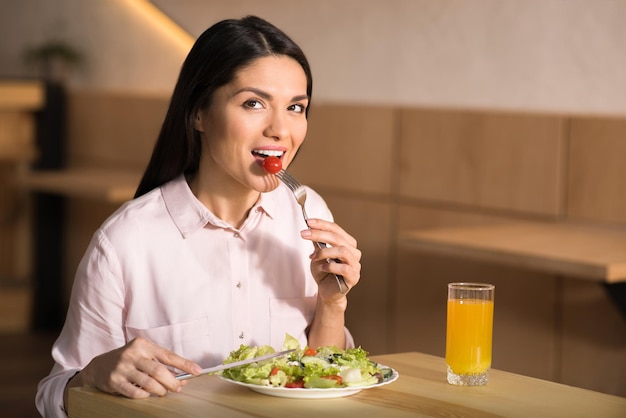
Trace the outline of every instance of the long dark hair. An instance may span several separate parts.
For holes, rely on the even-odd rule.
[[[212,97],[216,89],[230,82],[239,70],[250,64],[256,59],[272,55],[283,55],[293,58],[303,67],[307,80],[307,94],[310,100],[312,92],[312,75],[307,59],[299,46],[282,31],[268,22],[256,16],[248,16],[241,19],[230,19],[219,22],[207,29],[196,41],[184,62],[150,160],[135,194],[138,197],[184,173],[188,175],[197,173],[201,152],[200,134],[194,129],[194,119],[197,112],[210,106]]]

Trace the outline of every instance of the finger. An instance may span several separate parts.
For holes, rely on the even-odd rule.
[[[312,272],[318,283],[322,283],[327,275],[335,275],[343,277],[348,287],[351,288],[358,283],[360,276],[361,265],[358,261],[349,263],[338,263],[324,259],[318,259],[311,262]]]
[[[166,395],[168,390],[174,392],[179,392],[182,387],[168,368],[156,361],[151,359],[141,359],[138,364],[138,369],[132,381],[150,393],[160,396]]]
[[[108,392],[119,394],[133,399],[140,399],[147,398],[151,396],[151,394],[135,384],[127,380],[125,380],[118,385],[116,389]]]
[[[192,361],[182,357],[171,351],[158,346],[158,349],[155,353],[155,359],[164,365],[178,369],[182,371],[196,375],[202,371],[202,367],[196,363]]]
[[[356,239],[349,234],[342,228],[338,224],[324,220],[315,218],[310,218],[307,222],[308,226],[312,229],[326,231],[335,234],[346,242],[346,245],[356,247]]]
[[[301,233],[302,238],[312,241],[316,252],[322,252],[322,257],[333,258],[340,258],[331,255],[334,254],[344,255],[346,257],[350,256],[356,259],[360,259],[360,251],[349,242],[334,234],[329,232],[318,230],[303,230]],[[345,251],[348,251],[352,254],[345,253]]]
[[[165,396],[168,390],[161,382],[152,376],[150,371],[148,371],[149,367],[142,367],[141,369],[135,370],[129,374],[128,381],[144,391],[150,394],[160,396]],[[155,361],[149,361],[152,363],[157,364]],[[141,367],[141,363],[139,366]]]
[[[132,368],[138,373],[144,373],[149,378],[139,375],[134,375],[131,381],[141,386],[150,393],[158,395],[165,395],[167,391],[179,392],[183,385],[180,381],[176,379],[170,368],[176,368],[195,375],[200,373],[202,369],[198,364],[187,359],[181,357],[171,351],[159,346],[148,340],[141,338],[136,338],[131,344],[134,350],[129,350],[130,356],[135,359],[131,361],[136,365]]]
[[[341,234],[333,231],[324,230],[314,228],[316,229],[309,229],[301,231],[301,236],[314,242],[319,242],[327,244],[329,246],[337,247],[339,246],[356,247],[356,241],[350,237]]]
[[[326,243],[330,246],[335,247],[345,246],[352,249],[357,249],[357,243],[356,239],[347,233],[336,224],[320,220],[316,220],[317,222],[311,222],[311,228],[301,231],[301,236],[306,239],[316,242]]]
[[[328,274],[332,274],[342,276],[346,282],[346,283],[350,287],[357,283],[360,276],[360,264],[352,264],[329,262],[319,262],[319,269],[321,273]]]
[[[323,260],[339,262],[339,263],[351,265],[357,265],[360,261],[361,255],[361,251],[355,248],[351,248],[343,246],[338,247],[329,247],[318,249],[311,254],[310,258],[314,261],[318,261]]]

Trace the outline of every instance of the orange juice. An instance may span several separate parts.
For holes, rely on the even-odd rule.
[[[494,304],[493,300],[471,299],[449,299],[447,307],[446,364],[457,375],[474,375],[484,373],[490,368],[492,357],[492,337]]]

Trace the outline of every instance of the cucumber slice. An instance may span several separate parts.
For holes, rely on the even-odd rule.
[[[311,377],[305,383],[305,388],[322,388],[326,389],[329,388],[340,387],[335,379],[331,379],[320,377]]]
[[[331,366],[331,363],[324,359],[314,356],[305,356],[300,359],[300,360],[303,365],[309,365],[313,366],[314,365],[318,365],[325,369]]]

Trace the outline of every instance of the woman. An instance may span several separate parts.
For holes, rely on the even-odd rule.
[[[308,189],[307,210],[312,218],[308,229],[292,193],[262,167],[263,159],[271,154],[280,158],[285,168],[292,161],[305,137],[312,87],[310,67],[300,48],[280,30],[256,16],[218,22],[199,37],[185,61],[151,159],[134,198],[111,216],[96,232],[77,271],[65,325],[52,350],[56,365],[38,387],[37,407],[45,417],[64,416],[68,388],[87,385],[136,399],[180,391],[186,382],[175,380],[173,370],[196,374],[204,367],[217,364],[241,344],[280,346],[287,332],[299,339],[302,346],[353,346],[352,338],[343,325],[347,300],[331,275],[341,275],[351,289],[360,279],[360,255],[354,239],[334,222],[321,196]],[[319,250],[311,242],[327,242],[330,247]],[[327,263],[326,259],[338,259],[341,263]]]

